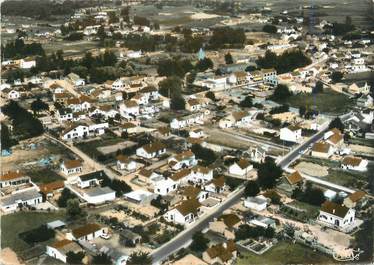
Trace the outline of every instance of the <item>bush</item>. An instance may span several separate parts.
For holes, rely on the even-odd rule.
[[[195,155],[197,159],[201,159],[202,160],[208,165],[213,163],[217,158],[217,156],[215,152],[208,148],[205,148],[198,144],[194,144],[191,149],[191,150]]]
[[[269,24],[268,24],[264,26],[262,30],[264,32],[273,34],[277,33],[277,27],[273,25]]]
[[[273,95],[269,98],[275,101],[283,101],[287,99],[291,96],[292,96],[292,92],[290,91],[288,85],[278,84],[275,90]]]
[[[20,237],[26,242],[30,244],[32,244],[46,241],[50,239],[55,237],[55,232],[53,229],[49,229],[46,225],[41,225],[41,226],[35,229],[28,231],[24,233],[20,234]]]

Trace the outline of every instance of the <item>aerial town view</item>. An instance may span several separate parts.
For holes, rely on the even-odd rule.
[[[1,0],[1,50],[0,117],[1,129],[0,192],[1,234],[0,265],[58,265],[67,264],[108,265],[224,265],[345,264],[374,264],[374,0]]]

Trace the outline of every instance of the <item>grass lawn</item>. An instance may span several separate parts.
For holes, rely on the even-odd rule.
[[[309,218],[315,218],[319,213],[319,211],[320,207],[316,206],[306,203],[295,200],[296,201],[292,201],[294,202],[289,203],[289,205],[299,209],[301,210],[305,210],[306,214]]]
[[[355,172],[340,170],[329,170],[329,174],[325,177],[323,177],[323,179],[334,183],[340,185],[348,187],[361,189],[367,182],[367,178],[365,174],[366,173],[361,172],[355,173]]]
[[[54,171],[47,168],[43,168],[39,169],[33,170],[27,172],[33,182],[37,184],[44,184],[49,183],[60,180],[65,180],[65,179]]]
[[[21,252],[31,247],[25,242],[19,238],[18,234],[38,227],[43,224],[58,219],[65,219],[65,214],[62,210],[57,212],[46,213],[30,212],[18,212],[13,214],[5,215],[1,217],[1,248],[9,247],[17,252]]]
[[[337,114],[344,113],[351,109],[353,104],[353,100],[349,99],[346,95],[329,90],[325,89],[325,92],[318,94],[300,94],[294,95],[290,97],[286,100],[279,103],[286,103],[293,107],[299,108],[301,106],[305,106],[309,110],[316,110],[323,113],[332,113]]]
[[[330,264],[335,263],[333,259],[319,252],[315,252],[311,249],[307,247],[303,246],[299,244],[294,244],[285,242],[281,242],[266,252],[262,255],[257,255],[253,253],[249,252],[244,254],[242,258],[238,258],[237,265],[262,264],[272,265],[299,264]]]

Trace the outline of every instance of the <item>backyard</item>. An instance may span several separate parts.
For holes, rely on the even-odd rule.
[[[318,252],[315,252],[311,249],[306,247],[299,244],[294,244],[286,242],[280,242],[262,255],[257,255],[253,253],[249,252],[242,254],[242,257],[238,259],[237,263],[238,265],[259,264],[277,265],[292,264],[331,264],[335,261],[333,259],[325,255]]]
[[[9,247],[17,252],[21,252],[31,247],[19,237],[19,234],[30,230],[38,227],[43,224],[52,221],[59,219],[64,219],[65,214],[62,210],[57,212],[44,213],[32,212],[20,212],[8,215],[4,215],[1,219],[1,248]]]

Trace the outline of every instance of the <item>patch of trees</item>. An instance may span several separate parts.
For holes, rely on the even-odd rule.
[[[273,94],[270,98],[271,100],[278,101],[283,101],[292,96],[292,92],[290,91],[288,86],[283,84],[278,84]]]
[[[132,191],[132,188],[124,181],[123,181],[116,179],[111,179],[104,173],[103,172],[102,182],[102,186],[106,186],[109,187],[116,192],[116,197],[120,197],[124,194]]]
[[[289,105],[285,104],[280,106],[274,107],[272,108],[269,113],[271,114],[275,114],[287,112],[289,111]]]
[[[3,123],[1,123],[1,146],[2,150],[8,150],[13,146],[17,144],[18,142],[11,137],[11,134],[9,130],[8,126]]]
[[[302,187],[297,187],[294,189],[291,197],[298,200],[302,202],[308,203],[312,205],[319,206],[325,201],[324,193],[321,189],[313,187],[311,183],[308,182],[304,190]]]
[[[159,209],[161,214],[167,211],[168,209],[168,205],[167,203],[163,203],[162,200],[162,198],[160,194],[159,196],[151,201],[151,205]]]
[[[271,51],[267,50],[264,56],[259,58],[256,62],[259,68],[275,68],[279,74],[290,72],[298,68],[304,67],[312,62],[310,58],[303,53],[300,49],[291,49],[287,50],[280,55],[279,56]]]
[[[213,68],[214,65],[213,62],[210,58],[205,58],[200,60],[196,63],[195,67],[197,71],[202,72],[203,72],[209,69]]]
[[[67,264],[83,264],[82,260],[85,256],[84,252],[78,252],[76,253],[72,251],[70,251],[65,255],[67,256],[66,261]]]
[[[250,238],[255,238],[262,237],[269,238],[273,238],[275,234],[275,230],[271,227],[266,228],[257,226],[250,226],[247,224],[242,224],[244,225],[240,225],[237,231],[235,231],[235,239],[236,241],[243,240]]]
[[[231,54],[232,53],[228,53],[226,54],[225,55],[225,63],[228,64],[233,64],[234,62],[233,58]]]
[[[171,76],[159,82],[159,90],[160,94],[171,99],[170,106],[171,109],[176,110],[181,110],[185,109],[185,101],[182,95],[182,81],[179,77],[175,76]]]
[[[46,241],[52,238],[54,238],[55,234],[55,232],[53,229],[49,229],[46,225],[42,225],[37,228],[31,230],[20,234],[20,236],[23,240],[29,244],[33,244]]]
[[[63,208],[67,207],[67,204],[68,200],[72,199],[76,199],[77,198],[75,194],[72,193],[69,189],[65,188],[64,188],[60,196],[57,201],[57,205],[61,208]]]
[[[277,33],[277,27],[273,25],[269,24],[265,25],[264,26],[262,29],[263,32],[274,34]]]
[[[75,198],[77,199],[69,199],[67,202],[66,211],[67,217],[69,220],[73,220],[78,219],[85,216],[86,214],[80,207],[79,203],[79,199]]]
[[[244,197],[253,197],[257,196],[257,195],[260,191],[260,189],[256,181],[252,180],[251,180],[247,182],[244,192]]]
[[[38,98],[31,103],[31,109],[34,113],[35,114],[39,112],[44,110],[48,110],[49,108],[48,104],[44,102],[38,97]]]
[[[101,265],[110,265],[112,264],[112,260],[111,260],[110,256],[106,255],[108,254],[102,253],[98,253],[100,254],[95,255],[92,260],[92,264]]]
[[[69,41],[78,41],[83,39],[84,35],[83,33],[79,32],[74,32],[70,33],[66,38],[65,36],[64,40]]]
[[[338,129],[343,133],[345,129],[345,126],[339,117],[337,117],[331,121],[329,125],[329,129],[337,128]]]
[[[134,252],[131,254],[129,259],[126,264],[131,265],[139,265],[152,264],[152,256],[145,252],[140,251],[138,252]]]
[[[251,108],[253,105],[252,98],[251,96],[247,96],[239,103],[240,107],[247,108]]]
[[[352,20],[350,16],[347,16],[346,19],[345,23],[339,23],[335,22],[330,26],[331,25],[326,25],[325,28],[324,27],[326,33],[338,36],[341,36],[346,34],[349,32],[353,31],[355,28],[356,27],[352,24]]]
[[[331,75],[330,77],[333,83],[335,83],[339,82],[343,79],[344,75],[343,73],[338,71],[334,71]]]
[[[246,40],[246,38],[245,33],[243,29],[237,29],[229,27],[222,27],[218,28],[214,28],[212,36],[209,41],[209,47],[212,49],[227,48],[231,47],[232,48],[242,48]]]
[[[9,117],[13,124],[13,132],[17,139],[22,140],[38,136],[42,134],[44,130],[42,123],[29,112],[23,108],[19,106],[17,102],[11,100],[8,104],[3,107],[2,112]]]
[[[9,42],[4,45],[1,45],[1,54],[2,58],[9,59],[18,59],[23,58],[29,56],[41,55],[45,54],[45,52],[41,44],[39,43],[35,43],[25,44],[23,40],[18,38],[12,42]]]
[[[134,16],[133,20],[134,24],[142,26],[148,26],[148,28],[151,24],[150,20],[148,18],[140,16]]]
[[[152,35],[148,34],[129,34],[124,37],[124,45],[128,48],[134,50],[151,51],[155,51],[157,46],[161,44],[165,44],[167,45],[176,43],[176,39],[173,37],[169,35],[161,36]]]
[[[275,163],[274,159],[273,159],[269,157],[265,157],[265,162],[259,165],[258,172],[258,177],[257,182],[259,186],[263,189],[270,189],[275,187],[277,180],[281,177],[283,172],[281,168]]]
[[[210,241],[209,239],[205,237],[203,233],[199,231],[200,232],[196,232],[192,237],[192,242],[190,246],[190,248],[192,251],[199,252],[203,252],[208,248],[208,244]]]
[[[197,159],[199,159],[203,160],[204,164],[207,165],[212,164],[215,160],[216,162],[217,157],[216,153],[212,150],[208,148],[203,147],[199,144],[194,144],[191,149],[191,150],[195,155]]]
[[[31,0],[21,0],[19,1],[4,1],[1,5],[2,15],[11,16],[19,16],[28,17],[45,20],[49,20],[54,19],[54,16],[59,15],[69,15],[73,14],[75,10],[80,8],[96,6],[100,2],[93,0],[71,1],[56,2],[58,1]]]
[[[163,60],[158,63],[158,66],[157,71],[160,76],[175,76],[184,77],[186,73],[190,71],[194,68],[190,60],[186,59],[178,60],[180,59],[166,59],[168,60]]]

